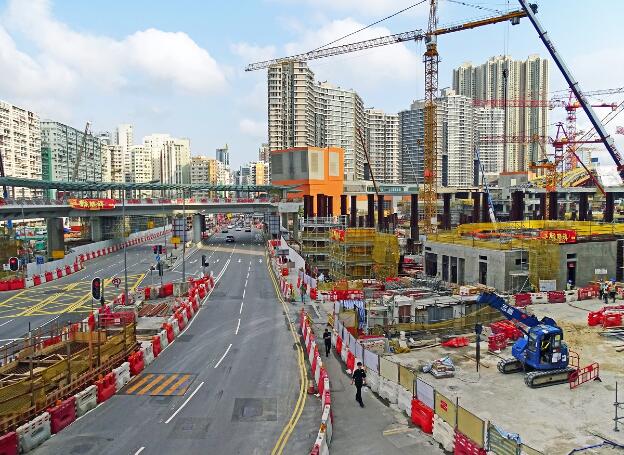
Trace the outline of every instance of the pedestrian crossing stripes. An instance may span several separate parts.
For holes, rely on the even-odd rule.
[[[184,373],[144,373],[135,377],[121,392],[122,394],[131,395],[160,396],[180,396],[184,395],[186,391],[197,375]]]

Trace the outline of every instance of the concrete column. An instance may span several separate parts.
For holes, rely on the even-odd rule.
[[[578,211],[579,209],[578,220],[581,221],[587,221],[588,203],[588,193],[580,193],[579,196],[579,206]]]
[[[286,229],[288,229],[288,213],[282,213],[281,216],[281,225]]]
[[[350,210],[350,227],[356,227],[357,225],[357,196],[352,194],[351,199],[351,203],[349,208]]]
[[[451,230],[451,207],[450,209],[451,201],[451,193],[443,193],[443,217],[442,230]]]
[[[323,204],[324,206],[324,194],[317,194],[317,216],[319,217],[323,217],[324,215]]]
[[[292,215],[293,223],[293,231],[292,229],[293,234],[293,238],[295,241],[299,241],[299,234],[300,230],[299,225],[299,213],[295,211]]]
[[[306,195],[304,195],[303,198],[303,215],[304,219],[308,218],[309,216],[309,197]]]
[[[103,221],[101,217],[91,217],[89,220],[90,227],[91,241],[94,242],[98,242],[104,240],[103,235]]]
[[[556,220],[559,218],[558,213],[559,213],[558,206],[558,193],[555,191],[548,193],[549,201],[549,210],[548,219],[551,220]]]
[[[203,215],[199,214],[194,214],[192,221],[192,240],[195,244],[201,242],[202,238],[202,225],[202,221]]]
[[[368,194],[367,197],[367,201],[368,205],[367,210],[367,227],[375,227],[374,216],[375,205],[374,194]]]
[[[331,217],[333,217],[334,210],[333,209],[333,196],[327,196],[326,199],[326,216]]]
[[[473,204],[472,217],[472,223],[477,223],[479,222],[480,214],[480,194],[479,192],[476,192],[472,193]]]
[[[365,216],[363,215],[359,215],[358,220],[358,227],[363,228],[361,227],[365,227]]]
[[[540,205],[540,214],[539,219],[545,220],[547,219],[546,206],[546,200],[547,194],[545,193],[541,193],[540,195],[539,193]]]
[[[378,196],[377,210],[378,214],[377,215],[378,231],[383,232],[384,230],[384,198],[383,194]]]
[[[314,196],[310,195],[309,198],[308,207],[309,205],[308,213],[309,217],[313,217],[315,216],[314,205]]]
[[[62,218],[49,218],[46,220],[47,238],[47,249],[49,258],[54,258],[55,256],[54,252],[60,252],[56,254],[60,257],[60,253],[65,253],[64,232]]]
[[[346,216],[347,214],[347,195],[342,194],[340,197],[340,212],[341,216]]]
[[[521,191],[514,191],[511,196],[511,204],[510,221],[522,221],[524,217],[524,193]]]
[[[610,193],[606,193],[606,202],[604,214],[604,221],[607,222],[613,222],[614,216],[614,193],[608,192]]]
[[[411,199],[410,218],[410,236],[413,242],[419,242],[419,236],[418,203],[418,193],[414,193],[410,195]],[[411,252],[414,253],[414,251]]]
[[[488,198],[488,197],[487,193],[483,192],[481,195],[481,222],[482,222],[486,223],[491,221],[489,217]]]

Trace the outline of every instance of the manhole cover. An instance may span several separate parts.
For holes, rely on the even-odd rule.
[[[247,422],[270,421],[277,421],[277,400],[274,398],[236,398],[235,401],[231,420],[234,422]]]
[[[205,418],[196,418],[191,417],[187,418],[178,418],[172,430],[170,437],[173,439],[205,439],[208,434],[208,430],[211,423],[211,419]]]

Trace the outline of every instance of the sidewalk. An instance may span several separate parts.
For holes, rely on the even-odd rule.
[[[370,454],[444,454],[444,452],[433,439],[423,433],[417,428],[408,426],[410,419],[402,412],[387,406],[367,387],[362,389],[364,408],[360,407],[355,400],[355,388],[351,383],[338,356],[333,348],[328,358],[321,353],[323,362],[330,378],[333,415],[333,435],[329,453],[341,455],[353,453]],[[315,311],[310,312],[313,322],[315,333],[319,336],[323,333],[327,319],[326,304],[318,306],[321,317],[317,319]]]

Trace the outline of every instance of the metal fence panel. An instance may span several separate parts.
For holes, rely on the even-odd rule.
[[[349,348],[351,352],[355,355],[356,351],[356,346],[357,342],[355,337],[352,335],[350,335],[349,340]]]
[[[363,361],[364,351],[364,349],[360,343],[356,342],[355,349],[355,356],[359,361]]]
[[[497,455],[518,455],[519,445],[516,441],[507,438],[500,433],[495,426],[490,423],[488,425],[488,450],[492,452]]]
[[[380,375],[385,378],[395,383],[399,383],[399,371],[398,364],[392,362],[385,358],[380,356],[379,359]]]
[[[438,415],[447,423],[454,429],[456,425],[456,408],[455,401],[449,399],[440,393],[436,390],[434,394],[435,401],[435,405],[434,409],[436,414]]]
[[[413,389],[413,383],[416,377],[416,372],[402,365],[399,365],[399,384],[411,393]]]
[[[435,392],[434,387],[417,377],[416,393],[417,391],[417,399],[432,409],[435,409]]]
[[[485,425],[484,421],[470,412],[460,406],[457,413],[457,427],[460,432],[476,443],[480,447],[484,447],[484,437]]]
[[[364,352],[364,363],[367,368],[377,373],[379,373],[379,356],[375,353],[371,351],[365,349]]]

